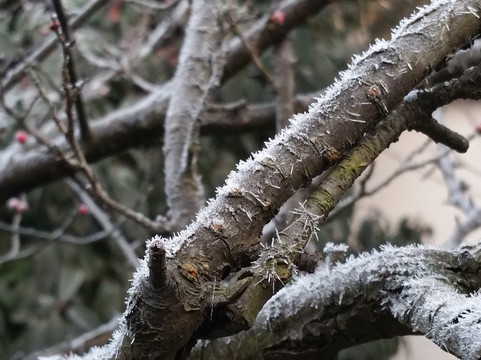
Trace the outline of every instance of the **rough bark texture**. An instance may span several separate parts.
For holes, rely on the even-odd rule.
[[[221,326],[224,330],[223,336],[229,335],[230,326],[243,330],[252,326],[264,302],[274,294],[273,289],[289,280],[296,269],[311,272],[317,261],[317,256],[307,256],[302,252],[309,240],[352,185],[365,169],[370,164],[406,130],[424,122],[430,123],[432,111],[459,98],[465,98],[467,89],[471,88],[470,99],[480,99],[481,89],[475,85],[481,83],[481,65],[467,69],[461,77],[437,85],[425,91],[413,90],[396,110],[387,116],[381,125],[358,141],[355,145],[318,184],[310,186],[310,193],[306,200],[293,205],[291,211],[294,215],[291,221],[272,235],[274,246],[266,246],[251,267],[242,270],[239,277],[248,281],[242,294],[223,311],[229,313],[229,322],[223,321]],[[325,260],[331,262],[336,255],[331,250]],[[395,336],[397,332],[384,331],[384,337]],[[449,146],[457,145],[445,140],[455,136],[442,139]],[[272,242],[269,237],[266,242]],[[463,138],[461,143],[467,142]],[[338,255],[345,256],[342,252]]]
[[[339,350],[363,342],[399,335],[405,335],[419,332],[425,334],[443,348],[464,359],[477,359],[481,353],[481,344],[479,340],[481,311],[481,298],[469,295],[481,286],[480,263],[475,251],[449,251],[417,247],[398,248],[384,247],[382,251],[352,259],[331,269],[320,268],[314,274],[301,277],[291,285],[284,288],[269,301],[258,316],[256,324],[248,331],[223,339],[200,342],[193,351],[190,359],[234,358],[239,359],[306,359],[333,358]],[[458,283],[460,272],[465,280],[463,284]]]

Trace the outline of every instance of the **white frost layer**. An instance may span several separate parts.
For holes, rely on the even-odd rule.
[[[411,327],[415,331],[420,331],[441,346],[457,352],[467,359],[477,359],[481,348],[481,298],[479,293],[467,294],[460,294],[447,281],[442,274],[435,273],[435,259],[443,255],[434,253],[442,250],[416,245],[398,248],[387,245],[380,252],[375,251],[370,254],[362,254],[356,258],[350,257],[346,263],[335,267],[330,271],[326,271],[324,267],[318,267],[314,273],[297,277],[291,284],[283,288],[267,302],[257,317],[253,330],[261,332],[278,329],[287,331],[291,339],[298,339],[304,332],[296,330],[295,322],[300,318],[304,324],[318,318],[326,306],[337,302],[341,306],[345,298],[350,303],[353,298],[360,295],[370,295],[383,302],[379,306],[389,309],[395,318]],[[386,292],[384,289],[395,288],[403,289],[401,294]]]

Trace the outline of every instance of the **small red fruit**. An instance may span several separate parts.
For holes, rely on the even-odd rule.
[[[60,25],[58,21],[54,20],[53,19],[49,25],[49,29],[53,32],[57,32],[58,28],[59,30]]]
[[[122,10],[122,1],[120,1],[116,0],[111,3],[109,8],[107,12],[107,18],[113,23],[114,23],[118,22],[121,16]]]
[[[285,23],[285,16],[284,12],[280,11],[274,11],[270,16],[270,20],[273,22],[281,25]]]
[[[77,211],[78,214],[84,216],[88,214],[89,212],[89,208],[84,204],[82,204],[78,206]]]
[[[17,131],[15,135],[15,139],[18,143],[23,144],[25,144],[27,140],[27,133],[25,131],[21,130],[19,131]]]

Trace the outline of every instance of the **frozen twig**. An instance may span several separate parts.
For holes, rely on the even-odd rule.
[[[481,264],[472,255],[462,249],[454,252],[413,246],[398,248],[387,246],[380,252],[360,255],[334,267],[328,271],[320,266],[314,274],[301,276],[270,299],[257,317],[255,325],[249,330],[224,339],[199,342],[192,352],[190,360],[214,357],[223,358],[235,351],[236,359],[252,359],[274,357],[287,349],[293,358],[316,354],[318,358],[331,358],[340,350],[357,344],[359,340],[366,341],[415,333],[423,333],[443,349],[464,359],[475,359],[479,357],[481,340],[480,335],[481,299],[477,291],[481,284],[478,273]],[[469,280],[462,285],[456,281],[460,271]],[[342,309],[342,316],[331,310]],[[378,324],[383,324],[381,331]]]

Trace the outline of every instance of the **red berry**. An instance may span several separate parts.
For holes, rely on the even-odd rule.
[[[274,11],[270,16],[270,20],[273,22],[281,25],[284,24],[285,20],[285,16],[284,12],[280,11]]]
[[[15,198],[10,198],[7,202],[7,207],[11,210],[18,213],[23,213],[28,210],[28,205],[27,201],[19,199],[14,197]]]
[[[27,140],[27,133],[25,131],[21,130],[16,132],[15,137],[16,141],[21,144],[25,144]]]
[[[117,1],[112,2],[107,12],[107,18],[113,23],[114,23],[118,22],[121,16],[122,10],[122,1]]]
[[[58,21],[54,20],[53,19],[49,25],[49,29],[54,32],[57,32],[58,28],[59,30],[60,25]]]
[[[77,211],[78,214],[84,216],[88,214],[89,212],[89,208],[84,204],[82,204],[78,206]]]

